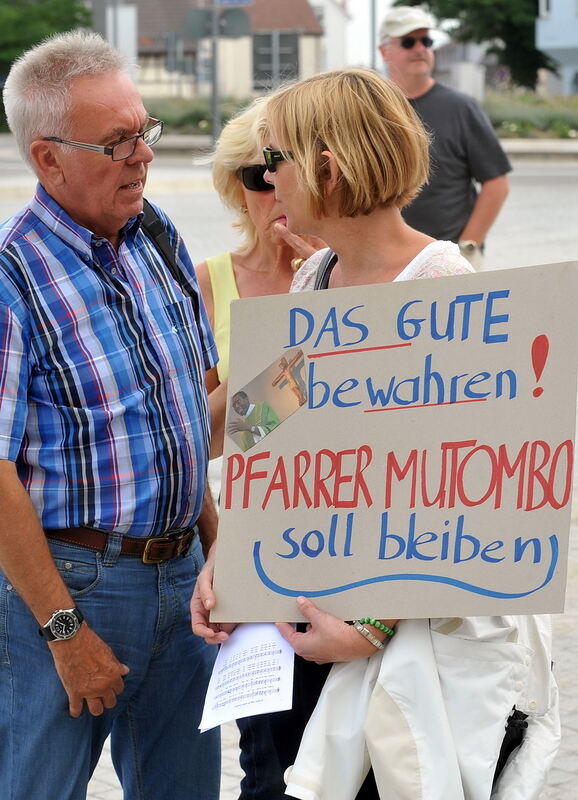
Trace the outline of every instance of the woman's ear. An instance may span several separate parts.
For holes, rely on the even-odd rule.
[[[325,197],[328,198],[333,194],[337,187],[341,175],[341,171],[332,152],[327,150],[322,151],[322,155],[325,160],[324,165],[327,175],[325,183]]]

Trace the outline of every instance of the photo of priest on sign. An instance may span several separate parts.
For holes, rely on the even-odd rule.
[[[230,400],[229,415],[227,422],[227,433],[243,452],[258,444],[262,439],[307,402],[307,393],[303,375],[304,367],[304,353],[299,348],[287,351],[274,360],[269,366],[239,390],[234,392]]]
[[[265,401],[253,403],[246,392],[240,391],[233,395],[231,406],[237,417],[228,423],[228,432],[235,440],[244,452],[248,450],[279,425],[281,421],[272,407]]]

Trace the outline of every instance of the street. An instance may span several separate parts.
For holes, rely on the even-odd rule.
[[[578,259],[578,159],[563,161],[552,160],[517,160],[511,179],[510,196],[487,242],[486,269],[498,269]],[[188,246],[194,262],[235,247],[238,240],[230,225],[231,218],[212,189],[209,166],[193,165],[192,160],[161,154],[152,165],[149,174],[147,197],[161,206],[175,222]],[[563,733],[563,742],[548,784],[540,800],[569,800],[576,795],[576,777],[578,773],[578,690],[576,686],[578,663],[578,533],[576,511],[578,507],[578,484],[575,477],[574,506],[574,526],[571,538],[566,614],[554,616],[554,653],[556,676],[560,686]],[[26,171],[10,138],[0,136],[0,219],[4,220],[24,205],[32,193],[35,182],[31,173]],[[91,783],[89,798],[112,800],[123,797],[106,757],[99,766]],[[236,800],[237,769],[235,743],[228,728],[226,751],[224,756],[222,800]]]
[[[531,264],[559,262],[578,259],[578,160],[564,163],[546,162],[517,162],[511,178],[511,193],[489,237],[486,252],[486,269],[500,269]],[[152,166],[150,172],[148,198],[161,204],[176,223],[186,241],[195,262],[222,251],[239,240],[227,224],[228,215],[212,190],[207,171],[181,163],[161,157]]]
[[[533,264],[566,261],[578,258],[578,159],[562,161],[516,160],[511,178],[511,191],[504,207],[491,231],[486,248],[486,269],[498,269]],[[231,217],[213,190],[208,166],[193,166],[192,158],[170,156],[161,153],[150,168],[146,195],[165,209],[175,222],[186,242],[195,263],[234,246],[238,240],[229,223]],[[24,166],[10,137],[0,136],[0,219],[7,218],[24,204],[34,187],[34,177]]]

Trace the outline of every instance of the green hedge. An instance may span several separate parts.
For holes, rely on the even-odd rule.
[[[210,134],[212,126],[212,114],[210,98],[185,99],[181,98],[146,98],[145,103],[152,116],[165,120],[167,132]],[[249,103],[250,99],[242,100],[233,100],[228,97],[220,100],[220,112],[221,124],[223,124],[238,111]],[[6,132],[8,128],[5,117],[2,99],[0,93],[0,132]]]
[[[212,127],[212,111],[210,98],[185,99],[181,98],[145,98],[145,104],[151,116],[164,120],[167,132],[178,133],[191,133],[210,134]],[[221,125],[225,124],[227,120],[250,102],[249,100],[233,100],[229,98],[221,98],[219,106]]]
[[[488,92],[485,98],[484,106],[495,128],[502,137],[547,138],[578,138],[578,96],[563,97],[559,96],[545,97],[530,93],[521,93],[515,92]]]
[[[544,97],[528,92],[495,92],[487,92],[483,105],[499,135],[503,137],[544,138],[578,138],[578,96],[562,97]],[[152,116],[164,119],[168,132],[210,134],[212,125],[211,98],[184,99],[180,98],[147,98],[145,102]],[[222,125],[233,115],[248,104],[249,99],[239,100],[225,98],[220,100],[220,115]],[[7,129],[2,102],[0,97],[0,132]]]
[[[500,137],[543,138],[571,138],[578,137],[578,96],[566,97],[544,97],[528,92],[487,92],[483,105]],[[211,133],[211,113],[210,98],[185,99],[177,98],[146,99],[147,107],[152,115],[165,120],[168,132],[197,133]],[[220,101],[220,114],[222,124],[248,103],[249,99],[238,101],[227,98]]]

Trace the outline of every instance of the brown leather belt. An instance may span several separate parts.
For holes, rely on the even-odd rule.
[[[184,554],[188,551],[189,546],[196,534],[196,528],[187,528],[167,532],[166,536],[144,538],[123,536],[120,554],[129,556],[140,557],[144,563],[157,564]],[[101,552],[105,551],[108,540],[108,532],[84,527],[77,527],[65,529],[49,529],[44,531],[48,538],[65,542]]]

